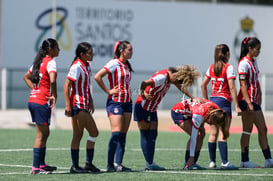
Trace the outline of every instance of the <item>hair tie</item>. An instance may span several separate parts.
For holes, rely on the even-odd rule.
[[[114,54],[116,52],[117,48],[120,43],[120,41],[117,41],[114,46]]]
[[[245,39],[243,43],[246,44],[251,37],[249,37]]]

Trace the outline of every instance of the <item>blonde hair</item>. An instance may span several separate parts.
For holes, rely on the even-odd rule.
[[[183,66],[178,66],[175,68],[177,72],[176,79],[182,83],[182,87],[185,88],[193,85],[196,79],[200,76],[200,72],[196,70],[194,66],[188,65],[181,65]]]

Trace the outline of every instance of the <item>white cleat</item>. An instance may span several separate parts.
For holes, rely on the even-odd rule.
[[[209,164],[209,168],[216,168],[217,167],[215,162],[211,161]]]

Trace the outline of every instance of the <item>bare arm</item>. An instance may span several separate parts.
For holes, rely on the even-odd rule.
[[[145,91],[146,87],[150,85],[151,87],[153,84],[153,83],[152,79],[148,79],[144,81],[142,81],[140,88],[140,92],[142,93],[140,93],[143,99],[152,100],[153,96],[154,95],[149,94],[146,92]]]
[[[240,115],[242,111],[241,110],[238,103],[237,95],[237,91],[234,83],[234,79],[230,79],[228,80],[229,90],[230,90],[232,99],[235,105],[235,109],[238,115]]]
[[[103,77],[108,73],[106,69],[102,68],[103,69],[99,70],[94,77],[95,80],[104,92],[109,95],[109,94],[111,95],[119,92],[119,90],[118,86],[116,86],[112,89],[109,90],[106,86],[103,81]]]
[[[206,99],[208,99],[207,86],[210,81],[210,79],[209,78],[205,76],[201,84],[201,88],[203,97]]]
[[[252,103],[251,105],[251,101],[247,91],[246,80],[242,79],[240,79],[240,88],[243,96],[247,104],[250,111],[253,111],[254,109]]]
[[[91,91],[89,97],[90,97],[89,104],[89,112],[94,113],[95,108],[94,107],[93,99],[91,93]]]
[[[183,93],[187,96],[192,99],[194,99],[194,98],[190,92],[180,84],[176,84],[175,82],[175,86]]]
[[[50,81],[50,85],[52,96],[48,97],[49,100],[50,98],[50,107],[54,107],[56,103],[57,99],[57,85],[56,80],[57,74],[55,72],[51,72],[49,75]]]
[[[70,95],[70,88],[72,81],[68,79],[66,79],[64,86],[64,97],[66,106],[65,107],[65,115],[69,117],[71,116],[71,110]]]
[[[28,70],[23,77],[24,80],[28,87],[31,89],[33,88],[33,84],[31,80],[31,75],[32,75]]]

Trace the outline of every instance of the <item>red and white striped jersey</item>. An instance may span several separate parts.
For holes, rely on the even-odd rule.
[[[43,105],[47,103],[49,104],[47,96],[48,98],[51,94],[50,89],[50,79],[49,75],[52,71],[53,72],[57,73],[56,62],[55,60],[48,56],[44,57],[40,66],[39,72],[39,82],[34,84],[33,88],[31,91],[30,96],[28,102],[31,102]],[[33,65],[32,65],[29,70],[30,73],[32,73],[33,67]]]
[[[206,77],[209,79],[211,79],[212,87],[211,97],[222,97],[231,102],[231,98],[228,81],[230,79],[234,79],[236,78],[234,69],[232,65],[225,63],[224,62],[224,66],[222,67],[222,71],[217,77],[215,74],[213,70],[214,64],[212,64],[209,68],[206,73]]]
[[[136,104],[142,103],[141,104],[143,108],[143,109],[147,110],[151,112],[155,112],[157,109],[158,105],[161,101],[170,87],[169,74],[167,69],[166,69],[156,72],[151,78],[154,84],[151,86],[147,86],[145,90],[146,93],[154,95],[152,100],[143,100],[141,96],[142,95],[139,95],[136,101]]]
[[[258,100],[258,99],[260,92],[259,87],[259,85],[260,87],[258,78],[259,74],[259,69],[257,63],[255,59],[252,59],[252,60],[246,56],[240,60],[238,67],[238,72],[239,76],[242,75],[246,75],[246,81],[248,94],[250,98],[251,102],[253,102],[257,104],[260,104]],[[240,101],[244,99],[240,89],[238,96],[238,101]]]
[[[132,101],[131,94],[130,85],[131,77],[131,73],[129,70],[128,66],[121,60],[116,58],[109,61],[104,67],[108,72],[108,77],[110,88],[111,89],[112,89],[116,86],[118,86],[121,92],[111,95],[108,96],[108,99],[112,98],[113,101],[118,102],[127,103],[131,101]]]
[[[86,63],[86,64],[79,59],[76,59],[71,66],[67,76],[67,80],[68,79],[74,82],[71,84],[71,88],[70,97],[71,107],[77,106],[79,108],[88,110],[91,96],[90,85],[91,87],[91,76],[92,76],[91,72],[91,68],[89,62]]]

